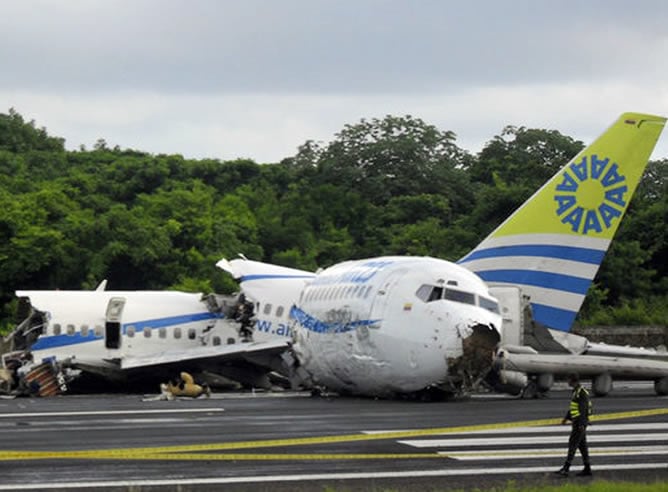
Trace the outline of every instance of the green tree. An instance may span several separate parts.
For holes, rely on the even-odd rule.
[[[16,153],[31,150],[56,151],[64,151],[64,139],[60,138],[50,137],[45,128],[36,129],[34,120],[26,123],[21,115],[12,108],[10,108],[8,114],[0,114],[0,150],[5,150]]]
[[[311,180],[324,184],[331,184],[356,191],[374,204],[386,203],[393,196],[426,193],[443,193],[453,201],[453,208],[467,210],[472,197],[468,193],[466,175],[460,170],[471,159],[467,153],[455,145],[455,133],[441,131],[417,118],[410,116],[397,117],[389,115],[382,119],[362,120],[354,125],[346,125],[327,146],[322,147],[310,141],[300,148],[298,153],[289,163],[305,171],[315,168],[319,171]]]
[[[500,135],[495,136],[483,149],[476,160],[467,161],[471,164],[467,167],[471,180],[493,186],[498,179],[505,183],[523,185],[534,191],[548,180],[562,166],[569,162],[584,147],[583,143],[566,136],[555,130],[529,129],[524,127],[506,126]]]

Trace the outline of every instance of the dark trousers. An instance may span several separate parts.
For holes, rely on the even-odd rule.
[[[590,464],[588,446],[586,438],[586,425],[578,425],[574,423],[572,426],[571,433],[569,439],[569,447],[566,462],[570,466],[575,455],[576,450],[580,450],[584,465],[587,466]]]

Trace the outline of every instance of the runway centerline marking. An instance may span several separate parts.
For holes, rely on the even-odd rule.
[[[185,460],[200,460],[203,454],[194,454],[209,451],[222,451],[321,444],[382,440],[394,440],[438,434],[450,434],[474,431],[553,425],[560,424],[561,418],[485,424],[440,428],[432,428],[397,431],[375,434],[353,434],[250,441],[198,444],[155,447],[104,449],[69,451],[24,451],[0,450],[0,461],[54,459],[69,459],[168,460],[172,459]],[[402,456],[409,456],[401,453],[393,454],[371,454],[367,455],[347,454],[241,454],[215,453],[206,459],[232,459],[234,455],[239,459],[268,460],[284,459],[289,460],[293,456],[300,456],[300,459],[364,459],[356,456],[374,456],[378,459],[395,459]],[[591,421],[600,421],[668,415],[668,408],[660,408],[635,411],[600,414],[593,417]],[[443,457],[439,453],[412,454],[411,458],[429,458],[433,456]],[[248,458],[238,458],[245,455]]]

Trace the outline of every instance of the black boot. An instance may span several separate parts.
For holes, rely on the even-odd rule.
[[[555,473],[555,474],[563,477],[567,477],[569,473],[570,465],[569,463],[565,463],[560,469],[553,473]]]
[[[583,470],[578,473],[577,472],[577,476],[591,476],[593,475],[589,464],[585,464]]]

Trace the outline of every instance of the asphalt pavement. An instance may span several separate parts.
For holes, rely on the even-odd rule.
[[[51,398],[0,399],[0,490],[304,490],[437,490],[482,488],[508,482],[549,484],[598,479],[665,483],[668,478],[668,398],[655,396],[649,384],[618,388],[605,398],[594,399],[595,420],[589,430],[594,479],[555,477],[552,472],[562,465],[566,452],[569,427],[557,425],[568,407],[569,391],[552,391],[547,398],[524,400],[486,393],[454,401],[431,403],[336,397],[312,397],[306,393],[215,393],[211,398],[155,400],[152,395],[69,395]],[[577,456],[573,468],[575,472],[582,465]]]

